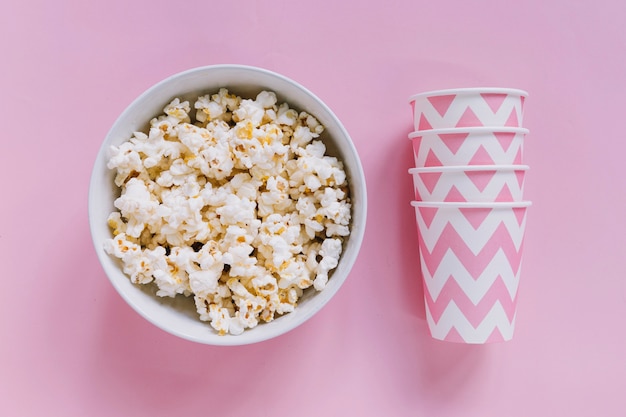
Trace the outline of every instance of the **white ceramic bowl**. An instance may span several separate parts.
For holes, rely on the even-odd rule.
[[[258,342],[278,336],[297,327],[313,316],[335,295],[346,279],[356,259],[363,239],[366,221],[367,200],[365,178],[359,157],[349,134],[328,106],[305,87],[279,74],[259,68],[239,65],[217,65],[197,68],[173,75],[148,89],[127,107],[115,122],[105,138],[95,161],[90,183],[89,196],[89,219],[93,242],[99,259],[106,274],[117,291],[136,312],[161,329],[179,337],[196,342],[214,345],[240,345]],[[152,285],[134,285],[122,271],[120,262],[103,250],[103,242],[112,236],[107,221],[108,214],[115,210],[113,203],[121,191],[114,184],[114,172],[106,167],[108,150],[111,145],[118,145],[127,140],[133,132],[147,128],[150,118],[162,113],[162,109],[175,97],[192,100],[208,92],[215,92],[221,87],[227,87],[230,92],[253,99],[260,90],[271,90],[277,94],[279,102],[286,102],[294,109],[306,111],[315,116],[327,129],[320,137],[326,145],[328,154],[338,157],[343,162],[349,182],[352,210],[351,235],[345,239],[342,256],[325,289],[321,293],[309,288],[300,300],[294,312],[280,317],[269,323],[263,323],[237,336],[228,335],[219,336],[207,322],[200,321],[196,312],[192,297],[161,298],[156,296]]]

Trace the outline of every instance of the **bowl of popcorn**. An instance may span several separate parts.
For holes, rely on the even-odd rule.
[[[358,153],[346,129],[328,106],[305,87],[277,73],[260,68],[238,65],[216,65],[191,69],[165,79],[144,92],[123,111],[106,136],[95,161],[89,188],[89,220],[94,245],[103,269],[118,293],[137,313],[166,332],[191,341],[214,345],[243,345],[270,339],[296,328],[317,313],[340,289],[356,260],[364,234],[367,203],[365,179]]]

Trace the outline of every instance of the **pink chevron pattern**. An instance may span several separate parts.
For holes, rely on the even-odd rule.
[[[408,136],[412,141],[415,163],[415,167],[448,166],[475,165],[500,165],[521,164],[523,153],[524,139],[529,130],[522,128],[495,128],[474,127],[462,129],[445,129],[413,132]]]
[[[453,250],[456,256],[467,262],[463,263],[465,270],[472,279],[477,280],[485,270],[492,262],[497,253],[501,251],[504,255],[503,261],[507,262],[511,272],[516,275],[519,271],[522,253],[519,250],[523,245],[516,247],[510,236],[509,232],[505,225],[501,224],[498,227],[478,253],[474,253],[467,245],[458,243],[464,241],[461,236],[449,223],[444,229],[432,251],[422,251],[421,254],[426,271],[430,276],[434,276],[444,257],[450,249],[450,242],[458,242]],[[420,234],[420,241],[421,247],[426,247],[425,243]]]
[[[513,338],[515,327],[515,318],[509,323],[505,313],[499,303],[495,303],[478,327],[473,327],[461,310],[457,307],[455,303],[451,302],[440,318],[438,323],[435,321],[427,308],[426,315],[431,335],[435,339],[451,342],[471,344],[484,344],[508,341]]]
[[[452,167],[448,166],[419,168],[413,168],[408,171],[413,177],[415,201],[464,202],[503,202],[522,201],[525,175],[528,167],[523,165],[508,165],[504,166],[486,165]]]
[[[485,204],[471,203],[414,203],[419,236],[419,247],[422,270],[427,320],[431,334],[435,339],[466,343],[487,343],[510,340],[514,331],[527,211],[530,202]]]
[[[415,130],[479,126],[500,126],[521,127],[523,119],[524,101],[527,94],[521,90],[507,89],[495,89],[491,88],[481,89],[470,88],[470,89],[447,90],[416,95],[410,98],[410,102],[413,112]]]
[[[426,304],[431,316],[435,322],[439,322],[446,309],[451,302],[454,302],[461,311],[465,312],[465,317],[474,328],[478,327],[495,304],[499,302],[509,321],[512,322],[515,316],[517,299],[517,293],[511,299],[507,288],[502,279],[497,279],[476,305],[466,294],[464,289],[453,279],[448,279],[439,295],[438,299],[434,300],[426,290],[425,297]]]

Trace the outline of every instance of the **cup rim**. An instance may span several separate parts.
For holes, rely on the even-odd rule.
[[[410,205],[416,208],[422,207],[439,208],[482,208],[524,208],[532,206],[532,201],[508,202],[442,202],[438,201],[432,202],[411,200]]]
[[[411,95],[409,98],[409,102],[415,101],[417,98],[436,96],[456,94],[454,95],[467,94],[481,94],[498,93],[512,95],[518,95],[525,98],[529,95],[527,91],[515,88],[487,87],[469,87],[467,88],[457,88],[434,90]]]
[[[475,133],[520,133],[526,135],[530,132],[529,129],[521,127],[509,127],[487,126],[477,126],[475,127],[441,128],[436,129],[414,130],[408,134],[408,138],[411,139],[422,136],[435,134],[436,135],[445,134],[468,133],[470,134]]]
[[[408,173],[411,174],[420,173],[439,172],[484,171],[527,171],[531,168],[527,165],[453,165],[455,166],[450,165],[446,166],[417,167],[409,168]]]

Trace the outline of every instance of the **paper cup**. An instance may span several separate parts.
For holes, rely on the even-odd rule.
[[[413,177],[415,201],[442,202],[517,202],[522,201],[525,175],[529,167],[524,165],[507,165],[503,166],[481,165],[465,166],[413,168],[408,171]]]
[[[419,247],[427,321],[432,338],[445,341],[478,344],[511,340],[514,332],[527,212],[530,202],[481,204],[477,203],[431,203],[414,201],[419,240]]]
[[[415,130],[425,130],[451,128],[459,127],[496,126],[521,127],[523,121],[524,101],[528,94],[522,90],[506,88],[464,88],[460,89],[441,90],[412,95],[409,100],[412,109]]]
[[[474,165],[518,165],[523,163],[523,147],[525,136],[529,133],[528,129],[503,127],[499,128],[472,127],[466,128],[442,129],[412,132],[409,136],[412,142],[415,162],[415,167]]]

